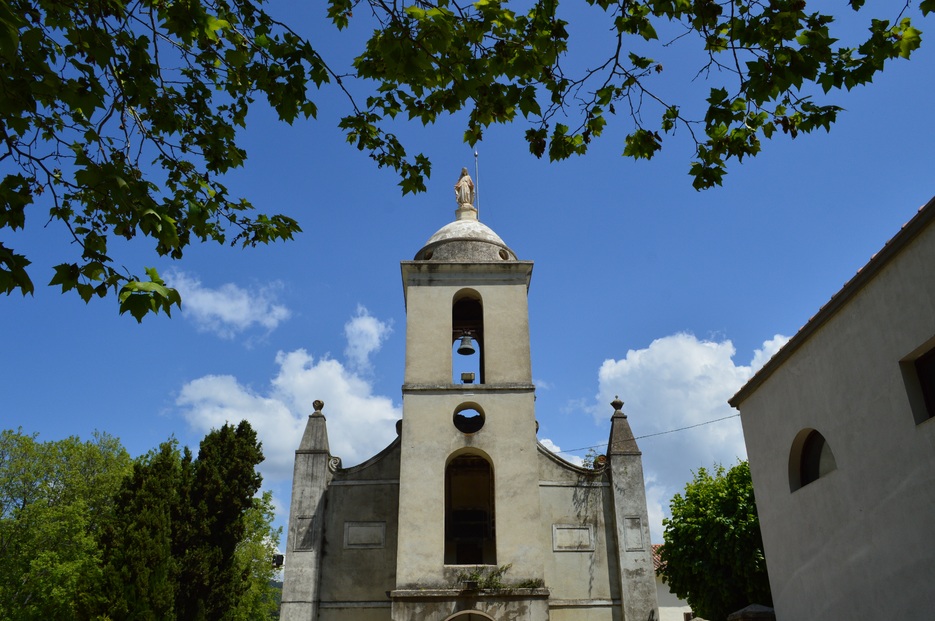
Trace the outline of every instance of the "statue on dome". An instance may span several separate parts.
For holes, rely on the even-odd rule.
[[[460,177],[454,187],[457,202],[460,207],[464,205],[473,207],[475,199],[475,188],[474,183],[468,172],[468,168],[462,168]]]

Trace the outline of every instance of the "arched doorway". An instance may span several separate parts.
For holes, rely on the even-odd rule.
[[[492,617],[479,611],[474,610],[472,611],[467,611],[459,612],[447,617],[445,621],[497,621]]]

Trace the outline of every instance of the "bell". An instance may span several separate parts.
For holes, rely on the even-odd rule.
[[[473,343],[472,338],[469,334],[464,334],[461,339],[461,342],[457,349],[457,353],[461,355],[468,356],[477,353]]]

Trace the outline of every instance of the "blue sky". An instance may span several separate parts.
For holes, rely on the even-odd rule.
[[[769,141],[760,157],[731,166],[724,187],[698,193],[687,174],[691,149],[680,135],[651,162],[622,159],[624,124],[612,125],[585,157],[553,164],[529,156],[522,138],[525,125],[490,128],[478,147],[480,216],[522,259],[535,261],[529,299],[540,441],[566,451],[606,443],[613,396],[619,393],[636,436],[655,434],[733,415],[726,401],[770,354],[805,323],[934,193],[935,125],[932,114],[935,47],[925,44],[911,62],[894,62],[871,86],[836,97],[846,109],[831,132]],[[427,129],[400,123],[398,133],[410,149],[430,155],[434,169],[425,194],[402,197],[392,172],[379,169],[346,142],[335,124],[346,107],[334,88],[319,94],[319,120],[284,126],[259,106],[242,138],[249,154],[246,167],[227,179],[233,190],[250,197],[262,212],[281,212],[298,219],[305,231],[293,242],[248,250],[196,245],[177,263],[160,260],[141,242],[116,248],[115,257],[135,270],[154,265],[184,293],[186,307],[170,319],[118,317],[115,300],[84,302],[41,285],[70,251],[65,233],[34,212],[26,232],[0,235],[34,262],[35,296],[0,298],[4,330],[0,424],[52,439],[104,430],[119,437],[135,456],[173,435],[193,447],[210,427],[246,416],[259,431],[267,458],[261,469],[286,523],[293,453],[314,399],[324,399],[333,451],[349,465],[371,456],[392,439],[401,404],[405,319],[399,261],[409,260],[433,233],[454,218],[453,184],[462,165],[473,168],[473,149],[460,142],[464,124],[457,117]],[[680,490],[696,468],[745,457],[739,418],[732,419],[641,440],[654,540],[661,541],[661,520],[672,494]],[[325,28],[322,7],[294,18],[337,63],[351,57],[365,26],[338,35]],[[693,73],[690,62],[667,50],[666,71]],[[585,37],[587,17],[570,16],[574,37]],[[292,16],[294,7],[285,3],[273,7]],[[598,36],[585,51],[600,54]]]

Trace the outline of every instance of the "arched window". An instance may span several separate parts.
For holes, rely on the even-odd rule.
[[[484,383],[484,339],[483,304],[479,293],[469,288],[458,292],[454,297],[452,309],[452,366],[453,376],[452,383]]]
[[[452,459],[446,468],[445,485],[445,540],[444,563],[450,565],[496,565],[493,473],[491,464],[485,457],[475,454],[462,454]]]
[[[905,384],[911,410],[916,424],[921,424],[935,417],[935,348],[932,339],[922,347],[923,352],[920,356],[915,354],[899,362]]]
[[[795,491],[804,486],[815,481],[836,469],[836,462],[830,446],[822,434],[814,429],[804,429],[797,434],[793,442],[789,460],[790,491]]]

